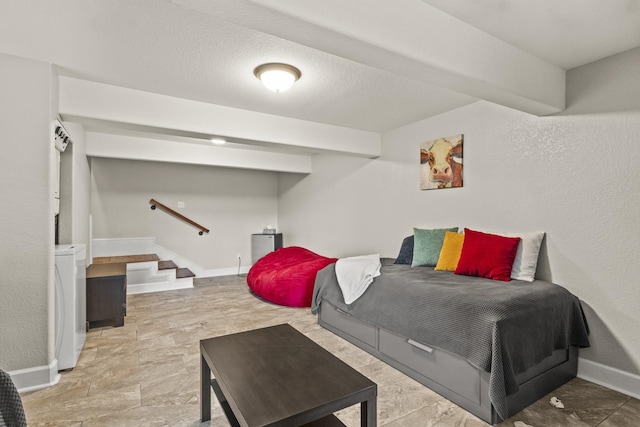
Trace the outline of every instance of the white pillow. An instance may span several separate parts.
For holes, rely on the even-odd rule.
[[[535,276],[540,248],[545,232],[525,232],[521,233],[498,233],[506,237],[520,237],[521,241],[518,246],[516,256],[512,268],[511,275],[511,279],[527,281],[531,282],[535,280]]]

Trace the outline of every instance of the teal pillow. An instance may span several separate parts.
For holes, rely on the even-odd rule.
[[[459,228],[455,227],[454,228],[438,229],[422,229],[414,228],[414,240],[413,257],[411,266],[428,266],[435,267],[438,261],[443,244],[445,233],[446,231],[457,232]]]

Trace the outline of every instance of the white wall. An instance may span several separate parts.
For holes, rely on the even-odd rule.
[[[640,63],[640,47],[569,71],[567,81],[567,109],[561,115],[574,114],[600,114],[609,112],[613,113],[625,111],[638,111],[640,103],[640,74],[638,70]]]
[[[89,251],[90,247],[89,224],[90,206],[90,174],[89,161],[86,156],[85,145],[85,132],[83,126],[76,123],[66,122],[62,124],[68,132],[73,143],[68,145],[66,150],[61,155],[61,163],[60,172],[61,176],[60,193],[59,238],[59,244],[83,243]],[[87,253],[88,260],[91,258]]]
[[[250,264],[250,237],[252,233],[259,233],[269,224],[277,227],[277,173],[270,172],[165,163],[93,158],[91,162],[92,179],[91,198],[91,211],[93,219],[93,238],[156,237],[157,244],[196,263],[205,269],[231,268],[239,265],[235,254],[241,253],[243,267]],[[210,233],[199,236],[196,228],[160,210],[151,211],[149,201],[151,197],[209,229]],[[180,210],[177,206],[179,201],[185,202],[185,208]]]
[[[55,348],[52,325],[54,245],[53,188],[51,170],[54,149],[51,137],[51,123],[56,114],[55,80],[51,65],[7,55],[0,54],[0,123],[3,153],[0,157],[0,201],[1,205],[0,238],[0,272],[0,368],[11,371],[41,367],[45,371],[54,358]]]
[[[383,139],[383,155],[378,160],[362,160],[323,155],[314,158],[313,174],[303,178],[281,174],[279,181],[279,224],[289,243],[304,246],[328,256],[342,256],[378,252],[385,256],[396,257],[403,237],[412,234],[412,227],[465,226],[482,230],[511,231],[543,230],[547,233],[540,262],[540,276],[566,287],[583,301],[591,328],[592,347],[581,352],[581,358],[634,374],[640,373],[640,288],[637,283],[640,272],[639,254],[640,180],[640,99],[637,95],[638,49],[569,72],[568,111],[553,117],[537,117],[486,102],[480,102],[386,133]],[[464,133],[464,188],[419,191],[419,146],[421,142],[459,133]],[[605,113],[597,112],[600,103],[608,105]],[[571,110],[573,105],[580,106],[580,111]]]

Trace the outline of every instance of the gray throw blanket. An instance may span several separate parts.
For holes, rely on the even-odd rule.
[[[445,271],[436,271],[432,268],[393,264],[393,259],[382,259],[381,276],[377,277],[361,297],[350,305],[346,305],[335,277],[335,265],[331,264],[317,273],[311,310],[315,314],[323,300],[359,319],[432,347],[439,348],[463,357],[473,366],[490,373],[489,396],[496,411],[503,420],[508,414],[506,396],[518,391],[516,375],[534,366],[557,350],[572,346],[589,347],[588,327],[578,298],[561,286],[542,281],[527,282],[521,281],[502,282],[481,278],[458,275]]]

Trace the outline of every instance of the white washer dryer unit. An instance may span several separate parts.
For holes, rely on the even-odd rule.
[[[58,363],[58,370],[66,370],[75,367],[86,338],[86,250],[84,244],[72,244],[68,245],[56,245],[55,256],[56,318],[56,356]]]

